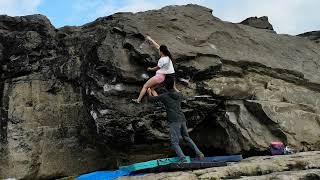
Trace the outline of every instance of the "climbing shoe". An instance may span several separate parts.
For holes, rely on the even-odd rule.
[[[132,103],[133,102],[137,104],[140,104],[140,100],[139,102],[138,99],[132,99]]]
[[[202,159],[203,161],[205,157],[203,153],[197,155],[197,159],[201,161]]]

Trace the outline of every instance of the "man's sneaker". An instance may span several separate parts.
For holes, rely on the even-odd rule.
[[[203,161],[205,157],[203,153],[197,155],[197,159],[201,161],[202,159]]]

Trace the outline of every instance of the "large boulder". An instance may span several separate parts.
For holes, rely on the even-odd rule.
[[[149,35],[161,44],[166,44],[174,56],[178,87],[187,98],[182,104],[192,136],[201,149],[208,155],[219,153],[242,153],[249,155],[265,152],[272,140],[280,140],[298,150],[319,150],[319,122],[320,76],[318,72],[320,64],[320,47],[316,43],[300,37],[271,33],[267,30],[222,21],[212,15],[212,10],[197,5],[169,6],[158,10],[136,13],[117,13],[113,15],[99,18],[93,22],[78,27],[70,25],[56,30],[45,17],[40,15],[21,17],[0,16],[0,24],[1,100],[1,122],[0,126],[1,156],[0,178],[13,177],[20,179],[42,179],[74,175],[94,170],[110,168],[129,163],[174,155],[170,149],[165,110],[161,105],[144,102],[139,105],[131,103],[131,99],[137,97],[139,91],[149,74],[144,70],[149,66],[155,66],[159,57],[158,52],[144,38]]]

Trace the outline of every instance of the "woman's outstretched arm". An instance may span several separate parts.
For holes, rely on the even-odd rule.
[[[150,41],[153,45],[155,47],[158,49],[160,48],[160,45],[149,36],[147,36],[146,39]]]

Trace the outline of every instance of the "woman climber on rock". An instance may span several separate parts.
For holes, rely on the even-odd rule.
[[[170,53],[166,45],[161,45],[161,46],[157,43],[149,36],[145,38],[152,43],[154,47],[156,47],[160,52],[160,58],[156,67],[150,68],[152,67],[147,68],[147,71],[156,71],[156,75],[151,78],[145,83],[140,92],[138,99],[132,99],[132,101],[139,104],[146,93],[148,88],[150,88],[154,90],[155,86],[162,83],[166,78],[171,78],[175,79],[175,71],[173,66],[171,53]],[[178,91],[175,85],[174,83],[174,88],[177,92]]]

